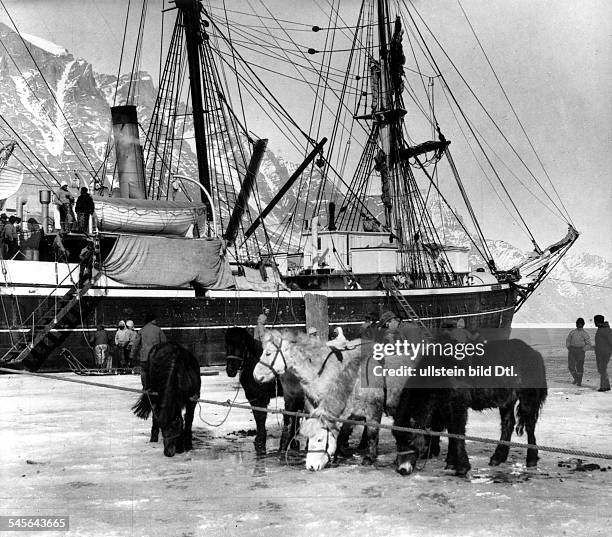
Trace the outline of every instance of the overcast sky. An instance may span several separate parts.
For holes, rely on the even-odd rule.
[[[596,253],[612,260],[612,90],[612,9],[608,0],[462,0],[463,5],[561,196],[582,236],[574,250]],[[117,69],[127,0],[4,0],[20,30],[52,41],[65,47],[76,56],[90,61],[98,72],[115,73]],[[455,61],[487,102],[498,98],[498,90],[480,75],[486,67],[455,0],[419,0],[417,6]],[[325,15],[321,9],[328,5],[328,0],[266,0],[266,4],[280,18],[325,26]],[[493,205],[489,192],[475,185],[472,190],[476,212],[484,215],[483,222],[489,238],[512,239],[512,223],[486,210]],[[535,228],[543,233],[542,245],[561,238],[566,227],[558,220],[546,217],[546,212],[524,194],[517,196]],[[150,31],[142,68],[155,73],[158,65],[153,53],[158,51],[155,24]],[[295,84],[279,78],[273,82],[281,100],[309,99],[307,94],[296,93]],[[285,142],[252,126],[254,131],[270,138],[270,148],[297,160]],[[342,10],[349,20],[355,20],[356,0],[342,1]],[[251,12],[248,0],[227,1],[228,7]],[[509,112],[492,104],[493,110],[501,120],[510,118]],[[149,0],[150,20],[162,0]],[[132,10],[140,10],[141,0],[132,0]],[[8,24],[7,16],[0,7],[0,20]],[[454,156],[461,170],[461,156],[455,152]],[[262,9],[259,0],[249,0]],[[311,34],[305,33],[303,41],[307,42]]]

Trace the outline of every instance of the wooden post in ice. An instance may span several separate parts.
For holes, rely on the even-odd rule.
[[[312,328],[317,329],[317,336],[323,341],[327,341],[329,334],[328,307],[327,296],[310,293],[306,293],[304,296],[306,319],[306,328],[307,332]]]

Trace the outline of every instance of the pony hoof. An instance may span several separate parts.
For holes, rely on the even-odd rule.
[[[150,443],[154,443],[158,442],[158,435],[156,434],[152,434],[149,441]]]
[[[361,464],[364,466],[371,466],[374,464],[374,460],[370,457],[368,456],[364,456],[362,459]]]
[[[470,470],[466,469],[464,470],[458,470],[455,472],[455,476],[464,478],[467,477],[468,471]]]
[[[532,461],[527,461],[526,464],[527,467],[537,467],[538,461],[536,460]]]
[[[414,468],[413,468],[412,464],[408,463],[404,463],[398,467],[396,471],[401,475],[403,476],[407,476],[411,474],[412,473]]]
[[[492,466],[499,466],[503,461],[500,459],[495,458],[491,458],[489,462],[489,465]]]
[[[336,451],[336,455],[343,458],[349,458],[351,455],[350,449],[349,448],[341,447],[343,448],[338,448]]]
[[[456,466],[454,464],[448,463],[445,466],[444,470],[456,470]]]

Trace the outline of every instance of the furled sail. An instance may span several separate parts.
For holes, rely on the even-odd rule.
[[[189,287],[196,284],[206,289],[226,289],[236,286],[229,263],[224,255],[224,244],[222,239],[191,239],[166,237],[121,235],[104,261],[102,268],[105,275],[119,283],[136,286],[157,287]]]

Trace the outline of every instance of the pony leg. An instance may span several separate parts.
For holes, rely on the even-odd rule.
[[[296,450],[300,450],[300,444],[297,438],[298,433],[299,435],[300,421],[300,417],[291,417],[290,426],[290,432],[291,436],[290,443],[290,448]],[[294,403],[292,410],[295,411],[304,411],[305,403],[303,397],[299,397]]]
[[[152,413],[152,424],[150,438],[150,442],[155,443],[158,441],[159,437],[159,427],[154,409]]]
[[[366,450],[368,445],[368,429],[365,425],[364,427],[360,441],[357,447],[357,450]]]
[[[517,433],[521,434],[524,426],[524,428],[527,432],[527,440],[529,444],[536,444],[535,431],[535,427],[539,412],[539,406],[537,402],[527,397],[523,397],[519,402],[517,411],[518,417]],[[526,459],[526,467],[536,467],[539,459],[537,448],[528,448]]]
[[[455,442],[456,464],[455,471],[455,475],[462,477],[465,477],[471,468],[465,446],[465,440],[461,439],[456,439]],[[465,435],[467,419],[467,408],[463,407],[460,407],[453,412],[451,412],[448,430],[451,433],[456,434]],[[451,401],[451,409],[453,405]]]
[[[510,404],[499,408],[501,423],[501,435],[500,439],[504,441],[510,441],[515,424],[514,407],[515,401]],[[494,453],[489,461],[489,465],[496,466],[507,460],[509,450],[509,446],[501,444],[498,444]]]
[[[266,421],[267,413],[260,411],[253,410],[253,414],[256,425],[256,434],[254,442],[256,454],[260,455],[266,453],[266,442],[267,438],[266,425]],[[251,402],[251,406],[263,406],[267,407],[267,403],[264,405],[255,402]]]
[[[367,452],[362,459],[362,465],[371,465],[376,461],[378,453],[379,433],[379,429],[375,427],[370,428],[366,428],[367,432]],[[377,423],[381,423],[383,410],[382,407],[376,409],[372,416],[366,416],[366,421],[373,421]]]
[[[186,406],[183,435],[183,445],[185,451],[189,451],[193,448],[192,439],[192,426],[196,404],[196,403],[189,401]]]
[[[336,454],[346,457],[350,456],[349,447],[349,440],[354,426],[344,423],[343,423],[340,429],[337,442],[337,449]]]
[[[536,420],[531,416],[526,421],[525,427],[527,432],[527,440],[529,444],[536,444],[535,430]],[[526,467],[536,467],[539,459],[538,452],[537,448],[530,448],[527,450]]]
[[[425,445],[425,450],[421,456],[422,459],[438,457],[440,453],[440,437],[436,435],[424,435]],[[431,420],[429,428],[435,431],[440,431],[444,429],[443,420],[439,411],[434,411]]]
[[[448,448],[447,455],[445,461],[445,470],[455,470],[457,465],[457,446],[456,444],[457,440],[453,438],[448,438]]]
[[[291,442],[291,449],[299,449],[299,444],[295,439],[299,426],[299,422],[298,418],[292,416],[284,415],[283,418],[283,429],[281,437],[280,448],[281,455],[288,449]],[[286,410],[293,412],[302,410],[303,406],[303,402],[298,399],[293,399],[286,402]]]

